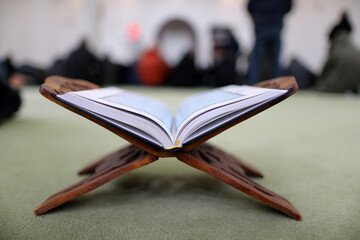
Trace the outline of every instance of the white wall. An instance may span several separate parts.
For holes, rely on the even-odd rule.
[[[55,58],[63,55],[77,42],[79,37],[84,34],[85,28],[85,24],[83,15],[83,3],[80,1],[48,1],[44,0],[28,1],[15,0],[11,1],[2,0],[0,3],[0,54],[2,57],[9,54],[19,63],[28,62],[33,62],[38,65],[47,65]]]
[[[287,22],[284,31],[284,38],[283,59],[287,61],[296,56],[304,62],[313,70],[317,72],[321,70],[323,62],[326,58],[328,47],[328,34],[334,24],[338,22],[340,17],[340,12],[346,9],[350,15],[350,19],[353,25],[352,39],[359,49],[360,47],[360,0],[301,0],[297,0],[295,3],[295,7],[287,18]]]
[[[215,25],[227,25],[233,29],[244,51],[250,52],[253,41],[252,23],[246,9],[247,0],[99,0],[35,0],[31,1],[15,0],[0,0],[0,57],[11,55],[17,63],[31,62],[36,65],[44,67],[50,65],[55,58],[64,57],[73,48],[83,36],[88,36],[99,55],[108,55],[112,60],[125,63],[131,62],[140,51],[154,45],[159,27],[166,20],[177,17],[185,19],[193,26],[197,34],[198,42],[198,62],[202,67],[211,63],[211,27]],[[327,51],[327,34],[332,24],[337,21],[340,11],[347,8],[354,26],[353,39],[356,45],[360,48],[360,1],[356,0],[295,0],[293,11],[287,15],[284,29],[282,61],[286,64],[292,57],[298,57],[315,72],[320,70]],[[139,42],[133,43],[126,40],[126,27],[128,22],[137,21],[142,27],[142,37]]]

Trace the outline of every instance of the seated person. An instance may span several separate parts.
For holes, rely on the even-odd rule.
[[[316,85],[317,89],[323,91],[340,92],[351,91],[355,92],[359,91],[360,83],[360,52],[353,44],[350,39],[350,34],[352,29],[346,13],[344,11],[341,21],[330,31],[329,38],[331,44],[328,58],[318,79]]]
[[[97,58],[89,49],[85,40],[82,40],[79,46],[71,52],[69,56],[65,60],[62,64],[62,71],[60,75],[70,78],[83,79],[94,83],[99,85],[103,84],[101,62]]]
[[[14,113],[18,111],[21,105],[21,100],[20,95],[18,91],[20,87],[26,83],[26,77],[22,74],[16,73],[15,69],[12,64],[10,59],[8,58],[0,63],[0,123],[5,119],[11,117]]]

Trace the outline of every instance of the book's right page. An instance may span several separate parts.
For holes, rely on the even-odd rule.
[[[179,145],[187,142],[202,135],[242,114],[255,108],[260,104],[286,94],[287,90],[276,89],[247,86],[230,85],[225,87],[212,90],[192,96],[183,102],[178,109],[176,117],[176,125],[177,131],[176,138]]]

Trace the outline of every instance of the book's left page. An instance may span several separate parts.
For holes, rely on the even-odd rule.
[[[73,92],[57,95],[58,98],[81,109],[86,111],[121,128],[126,128],[124,130],[151,142],[162,148],[169,149],[173,146],[173,119],[171,110],[163,103],[155,99],[127,91],[123,89],[111,87],[112,88],[105,88],[81,91]]]

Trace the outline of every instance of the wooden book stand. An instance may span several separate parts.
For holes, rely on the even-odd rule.
[[[179,160],[191,166],[207,173],[275,209],[299,221],[303,218],[291,203],[281,196],[265,188],[251,180],[248,176],[255,176],[262,177],[262,175],[257,169],[237,158],[226,153],[211,145],[204,142],[210,138],[231,127],[274,105],[288,97],[297,91],[298,85],[293,77],[286,77],[265,81],[257,84],[257,86],[290,90],[288,94],[257,109],[244,116],[240,117],[216,130],[184,146],[181,151],[173,152],[167,152],[103,121],[76,108],[59,101],[55,95],[73,91],[99,88],[99,86],[83,80],[66,79],[62,77],[54,76],[46,79],[45,83],[40,87],[40,93],[47,98],[56,103],[104,127],[131,143],[132,145],[110,154],[92,163],[80,170],[79,174],[91,174],[83,180],[53,195],[46,200],[34,211],[35,215],[41,215],[52,209],[84,194],[95,189],[117,177],[125,173],[155,161],[162,157],[175,157]]]

